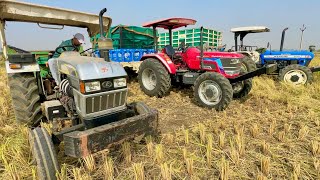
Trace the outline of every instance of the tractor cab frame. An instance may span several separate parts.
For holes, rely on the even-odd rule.
[[[250,46],[244,45],[244,43],[243,41],[245,36],[251,33],[257,33],[270,32],[270,29],[268,27],[262,26],[252,26],[248,27],[244,27],[232,28],[231,31],[232,32],[234,33],[235,46],[234,47],[236,52],[241,51],[246,51],[247,47],[248,48],[252,50],[253,49],[249,47],[257,47],[255,46]],[[238,45],[238,40],[240,36],[240,45]]]
[[[197,21],[192,19],[186,18],[167,18],[169,19],[164,19],[151,22],[143,24],[143,27],[152,27],[153,29],[154,40],[154,44],[156,52],[158,51],[158,47],[157,28],[161,28],[165,29],[169,31],[169,43],[171,47],[172,45],[172,30],[175,29],[182,27],[186,27],[190,25],[195,25]]]

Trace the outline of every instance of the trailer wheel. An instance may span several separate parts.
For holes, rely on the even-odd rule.
[[[289,84],[296,85],[304,85],[313,81],[313,76],[312,72],[309,67],[299,65],[297,64],[293,64],[295,65],[290,65],[280,70],[279,76],[279,80]]]
[[[12,103],[16,119],[17,122],[30,125],[30,126],[34,126],[38,124],[41,120],[43,116],[42,117],[41,109],[39,92],[37,83],[33,73],[18,73],[16,74],[8,74],[8,83],[9,83],[12,100]]]
[[[43,180],[56,180],[56,173],[59,172],[59,165],[57,160],[57,156],[55,150],[52,140],[48,133],[44,128],[38,127],[34,129],[29,131],[29,141],[32,151],[33,157],[37,166],[37,173],[38,179]]]
[[[218,73],[206,72],[198,77],[195,82],[194,85],[194,94],[195,100],[199,106],[204,107],[211,109],[213,108],[217,110],[217,111],[221,111],[227,108],[231,101],[233,96],[233,90],[231,85],[228,79],[225,78],[225,77]]]
[[[162,97],[163,97],[168,94],[171,86],[171,79],[169,74],[166,68],[156,59],[150,58],[143,61],[140,66],[138,74],[138,80],[141,88],[143,92],[149,96]]]

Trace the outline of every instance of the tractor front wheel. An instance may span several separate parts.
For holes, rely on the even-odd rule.
[[[290,65],[280,70],[279,76],[279,80],[289,84],[296,85],[304,85],[313,81],[313,76],[312,72],[308,67],[299,65],[297,64],[293,64],[295,65]]]
[[[37,173],[38,179],[43,180],[48,180],[46,179],[55,180],[57,179],[56,175],[59,171],[59,165],[57,160],[57,156],[55,150],[52,140],[45,128],[38,127],[34,129],[29,131],[29,142],[30,144],[33,157],[37,166]]]
[[[168,94],[171,86],[171,78],[167,70],[162,64],[159,60],[151,58],[150,58],[143,61],[140,66],[138,74],[138,79],[140,86],[143,92],[149,96],[162,97],[163,97]]]
[[[211,109],[213,108],[217,110],[217,111],[221,111],[227,108],[231,101],[233,96],[233,90],[231,85],[228,79],[225,78],[225,77],[218,73],[210,72],[206,72],[198,77],[195,82],[194,85],[194,94],[195,100],[199,106],[204,107]]]

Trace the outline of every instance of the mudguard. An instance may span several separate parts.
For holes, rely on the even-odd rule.
[[[21,63],[21,68],[19,69],[11,69],[9,65],[10,65],[9,61],[6,61],[5,64],[7,73],[10,74],[16,73],[33,72],[39,72],[40,70],[40,66],[36,62],[32,63]]]
[[[176,68],[174,64],[171,60],[169,56],[163,53],[159,53],[157,54],[148,54],[144,55],[141,59],[141,61],[145,61],[143,60],[150,58],[158,59],[166,68],[170,74],[176,74]]]

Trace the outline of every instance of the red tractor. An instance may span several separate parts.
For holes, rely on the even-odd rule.
[[[143,27],[152,27],[154,31],[155,50],[158,52],[157,45],[157,35],[156,28],[159,27],[169,30],[170,45],[164,47],[161,52],[154,54],[148,54],[143,56],[141,60],[142,62],[139,68],[138,77],[140,86],[143,92],[149,96],[162,97],[168,94],[173,83],[178,83],[194,85],[194,96],[198,105],[202,107],[213,108],[219,111],[226,109],[233,98],[241,98],[247,96],[252,87],[252,82],[251,78],[275,70],[276,67],[272,65],[251,71],[245,72],[255,64],[250,65],[246,60],[242,54],[230,52],[203,52],[203,29],[201,26],[200,44],[200,48],[194,47],[186,47],[182,44],[176,52],[172,46],[172,29],[195,24],[197,20],[182,18],[171,18],[144,24]]]

